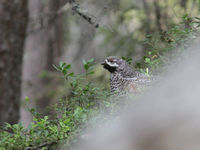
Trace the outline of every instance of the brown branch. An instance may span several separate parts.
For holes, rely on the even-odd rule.
[[[25,150],[37,150],[43,147],[47,147],[46,146],[49,148],[54,145],[58,143],[57,141],[51,141],[53,142],[48,142],[41,144],[37,146],[29,147],[25,148]]]
[[[70,1],[66,3],[58,12],[58,14],[61,14],[65,12],[71,8],[73,12],[79,15],[80,16],[90,24],[94,26],[96,28],[100,27],[99,26],[99,23],[96,18],[96,17],[90,14],[91,13],[85,13],[89,11],[85,9],[84,9],[77,3],[73,0],[68,0]]]
[[[98,28],[100,26],[99,23],[100,21],[96,18],[98,17],[93,16],[92,14],[88,13],[88,10],[83,8],[77,3],[73,0],[69,0],[69,2],[68,2],[57,11],[56,12],[52,12],[46,13],[38,17],[34,18],[30,18],[29,21],[30,27],[28,31],[28,33],[34,33],[46,27],[47,27],[53,23],[54,23],[57,18],[62,16],[63,15],[69,10],[71,9],[75,14],[77,14],[85,20],[90,24],[96,28]]]

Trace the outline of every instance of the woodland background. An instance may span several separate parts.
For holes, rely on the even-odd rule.
[[[67,139],[66,145],[69,146],[69,143],[79,131],[74,128],[85,128],[84,124],[91,116],[88,114],[99,112],[99,102],[94,101],[94,99],[102,100],[107,98],[109,75],[99,64],[106,57],[112,55],[116,55],[125,59],[134,67],[145,73],[151,74],[157,71],[158,68],[163,67],[163,62],[168,65],[173,65],[174,62],[165,58],[165,54],[184,43],[182,49],[186,48],[188,43],[198,35],[200,4],[200,0],[103,0],[99,1],[91,0],[14,0],[0,0],[0,124],[2,127],[0,136],[2,140],[0,148],[4,148],[10,144],[10,149],[16,149],[33,148],[39,146],[50,149],[52,145],[57,145],[59,142]],[[112,102],[103,100],[103,105],[108,109],[115,107]],[[51,109],[52,105],[56,107],[59,117],[55,117]],[[57,124],[49,121],[49,118],[59,120],[59,128],[56,128]],[[182,58],[182,52],[181,50],[170,57],[178,57]],[[64,118],[59,116],[61,114],[65,114]],[[16,137],[10,138],[13,133]]]

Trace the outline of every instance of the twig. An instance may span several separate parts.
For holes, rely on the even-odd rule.
[[[41,16],[39,16],[35,18],[30,18],[29,24],[30,28],[29,27],[28,33],[33,33],[38,31],[44,28],[45,27],[47,27],[53,23],[56,19],[64,14],[69,10],[71,9],[74,13],[79,15],[80,16],[90,24],[96,28],[97,28],[101,25],[99,25],[100,20],[96,19],[98,18],[94,16],[89,13],[88,14],[88,10],[83,8],[77,3],[73,0],[69,0],[65,5],[61,7],[58,11],[54,12],[46,13]]]
[[[94,16],[88,13],[88,10],[87,10],[83,8],[77,3],[76,4],[75,0],[70,0],[69,3],[70,5],[71,3],[72,8],[71,8],[73,12],[77,13],[79,16],[80,16],[90,24],[94,26],[96,28],[100,27],[99,26],[99,21],[96,20],[98,19]]]
[[[53,142],[48,142],[41,144],[37,146],[29,147],[28,147],[24,150],[37,150],[43,147],[47,147],[46,146],[49,148],[53,145],[57,144],[59,142],[55,141],[51,141]]]

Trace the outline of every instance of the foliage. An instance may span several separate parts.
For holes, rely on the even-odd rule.
[[[104,105],[105,107],[109,107],[109,101],[107,101],[108,97],[108,92],[101,87],[99,87],[91,82],[87,82],[87,78],[95,72],[93,72],[94,58],[87,61],[83,60],[83,66],[85,70],[85,73],[77,75],[70,71],[71,65],[64,62],[60,62],[58,67],[54,65],[55,69],[62,73],[67,82],[66,81],[66,85],[71,89],[71,93],[69,96],[61,98],[58,103],[52,106],[52,110],[54,110],[54,116],[46,116],[42,117],[42,115],[38,113],[32,107],[27,109],[32,113],[33,117],[33,121],[28,128],[23,127],[21,123],[12,125],[7,123],[0,133],[0,149],[6,149],[13,150],[18,149],[18,150],[39,148],[43,149],[53,148],[52,146],[57,144],[64,140],[68,147],[70,146],[70,141],[79,134],[85,128],[86,124],[90,124],[89,119],[101,112],[100,106]],[[26,101],[28,102],[30,98],[26,97]],[[95,117],[91,122],[95,123]]]
[[[148,34],[143,42],[145,46],[146,47],[144,57],[143,55],[143,60],[139,62],[137,62],[135,67],[138,68],[143,73],[147,75],[152,75],[150,74],[154,73],[161,68],[167,67],[176,63],[175,61],[183,59],[185,56],[186,51],[191,43],[192,42],[197,38],[199,34],[200,18],[196,17],[193,18],[186,14],[182,17],[182,19],[181,23],[174,26],[168,31],[164,31],[160,34],[161,33]],[[123,56],[122,59],[126,60],[129,64],[132,64],[132,60],[129,55],[128,57]]]
[[[176,63],[174,61],[180,60],[184,58],[184,55],[190,44],[196,39],[197,39],[199,32],[199,20],[194,18],[189,17],[188,15],[185,15],[181,18],[183,19],[182,23],[173,27],[168,31],[158,35],[157,34],[153,35],[147,35],[145,41],[143,42],[147,45],[146,54],[143,58],[144,60],[144,65],[138,64],[140,63],[137,64],[141,71],[145,72],[143,68],[153,71],[160,68],[160,67],[164,67],[168,66],[173,65]],[[187,27],[183,26],[186,24],[190,26]]]
[[[175,0],[162,0],[158,1],[141,1],[140,3],[132,1],[127,1],[119,4],[120,11],[110,14],[110,18],[112,18],[112,31],[105,28],[100,29],[100,34],[102,34],[104,38],[103,42],[102,47],[104,46],[109,50],[106,55],[113,55],[114,52],[117,55],[133,58],[133,63],[137,63],[136,67],[140,69],[142,72],[150,74],[162,65],[167,63],[168,65],[172,65],[171,58],[180,56],[180,52],[171,54],[167,54],[175,48],[182,44],[187,45],[191,38],[196,34],[196,30],[199,24],[199,1],[188,1],[182,0],[178,2]],[[169,59],[165,57],[167,55],[175,55]],[[185,49],[184,47],[181,49]]]
[[[76,137],[85,129],[88,124],[93,124],[98,122],[98,120],[110,120],[98,115],[106,111],[111,115],[117,107],[116,103],[110,100],[109,93],[105,88],[93,83],[90,78],[94,73],[94,67],[95,63],[93,58],[87,61],[83,60],[83,67],[85,72],[77,75],[73,72],[71,72],[71,65],[61,61],[58,66],[54,65],[54,68],[61,73],[62,73],[65,80],[65,85],[70,92],[58,100],[60,101],[52,106],[53,115],[45,116],[39,113],[33,108],[27,108],[32,114],[33,120],[28,128],[23,127],[21,123],[12,125],[7,123],[4,128],[1,129],[0,136],[0,150],[7,150],[5,149],[13,150],[44,149],[53,148],[64,142],[69,149],[71,142],[75,141]],[[142,62],[137,63],[136,67],[140,68],[141,72],[145,73],[148,75],[153,73],[156,69],[162,67],[164,63],[169,65],[173,65],[172,58],[176,57],[181,58],[192,39],[196,38],[199,33],[198,28],[200,22],[198,17],[194,18],[185,15],[181,18],[183,19],[182,24],[176,25],[169,30],[162,33],[148,34],[144,42],[146,48],[146,52]],[[121,57],[130,64],[132,63],[132,59],[129,57]],[[26,99],[27,103],[29,102],[28,96]]]

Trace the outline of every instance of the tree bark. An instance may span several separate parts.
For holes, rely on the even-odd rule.
[[[146,29],[146,33],[147,35],[151,33],[151,29],[150,24],[151,24],[150,13],[150,9],[148,5],[147,0],[142,0],[144,9],[146,16],[145,24],[146,28],[144,29]]]
[[[187,0],[180,0],[180,4],[183,9],[184,7],[185,12],[187,8]]]
[[[157,26],[160,34],[162,34],[163,28],[162,30],[162,26],[161,19],[162,19],[161,10],[159,4],[157,0],[154,0],[155,13],[156,21]]]
[[[25,48],[26,54],[24,58],[23,69],[23,84],[22,99],[28,96],[30,100],[30,107],[40,107],[40,111],[49,104],[49,99],[43,95],[47,93],[46,88],[48,81],[40,77],[41,72],[47,70],[51,70],[56,57],[57,57],[61,54],[60,47],[61,43],[62,27],[60,27],[60,23],[58,23],[59,19],[53,17],[59,8],[61,0],[49,0],[44,3],[40,0],[29,0],[29,18],[28,35],[26,41]],[[22,123],[26,126],[30,123],[32,119],[31,114],[22,107],[21,112],[21,119]],[[39,105],[36,104],[39,103]]]
[[[27,0],[1,0],[0,3],[0,125],[2,125],[6,122],[13,124],[18,122],[19,116],[20,99],[21,85],[21,70],[23,51],[24,44],[24,40],[26,35],[27,13]]]

